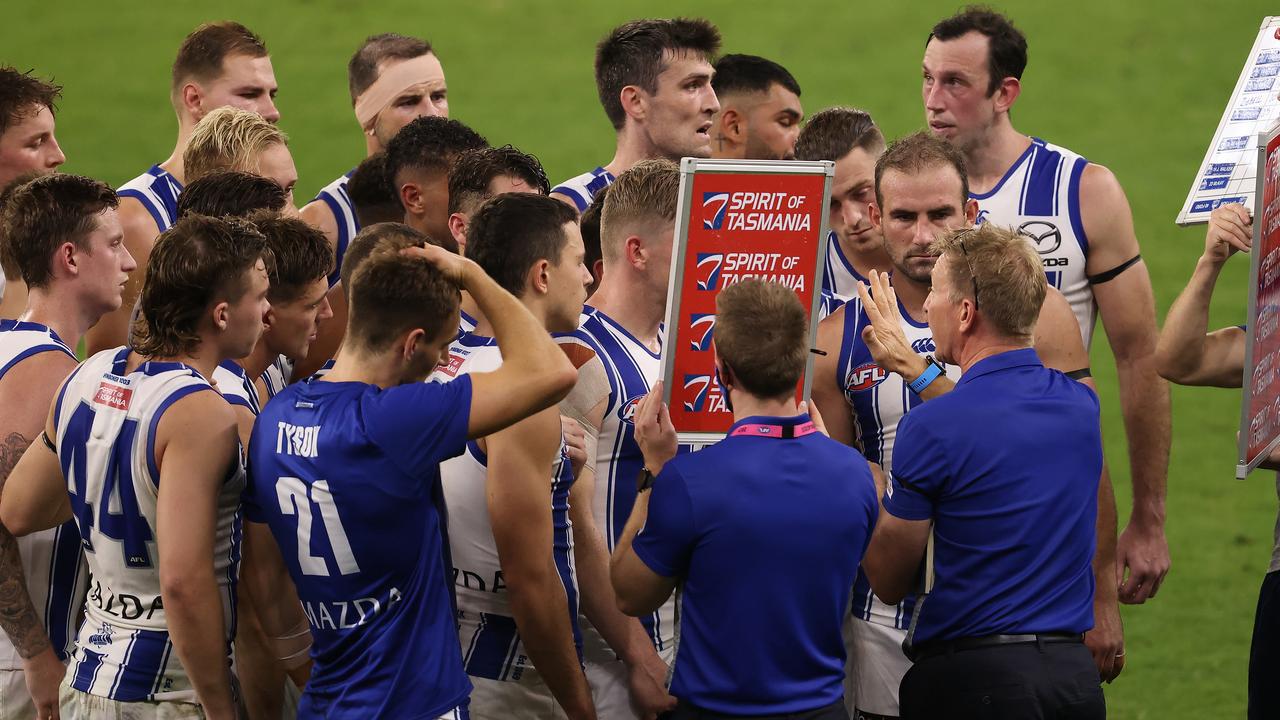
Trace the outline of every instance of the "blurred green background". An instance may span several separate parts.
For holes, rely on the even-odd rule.
[[[69,0],[7,5],[0,33],[0,62],[36,71],[66,86],[58,115],[58,136],[69,159],[64,169],[119,184],[170,155],[177,125],[168,103],[169,67],[181,38],[202,20],[236,19],[265,37],[281,89],[278,102],[301,178],[297,194],[300,202],[361,159],[364,147],[346,93],[345,63],[365,35],[393,31],[425,37],[435,44],[448,76],[451,113],[496,143],[512,143],[541,157],[554,183],[612,158],[613,134],[596,99],[591,67],[594,45],[614,24],[641,16],[701,15],[719,24],[726,51],[761,54],[785,64],[800,81],[807,113],[838,103],[868,109],[891,139],[922,126],[919,62],[928,28],[959,5],[951,2],[660,2],[630,3],[475,0],[466,3],[297,1],[283,2],[136,2],[112,6]],[[1162,316],[1188,277],[1203,244],[1203,228],[1179,229],[1173,223],[1264,14],[1277,9],[1257,0],[1217,3],[1086,0],[1072,3],[1008,2],[1000,4],[1029,37],[1030,61],[1014,116],[1018,129],[1066,146],[1110,167],[1125,185]],[[1243,717],[1250,632],[1257,590],[1269,558],[1277,504],[1272,475],[1258,472],[1243,483],[1232,479],[1239,398],[1232,391],[1174,388],[1174,445],[1169,480],[1168,529],[1174,566],[1157,599],[1125,610],[1128,667],[1107,693],[1112,718]],[[1113,366],[1104,336],[1093,347],[1094,372],[1102,388],[1107,446],[1123,522],[1129,507],[1129,476]],[[1237,257],[1222,276],[1211,322],[1214,327],[1244,322],[1248,262]]]

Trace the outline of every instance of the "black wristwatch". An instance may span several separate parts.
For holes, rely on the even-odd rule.
[[[651,489],[654,483],[655,475],[646,467],[642,467],[637,478],[637,494],[642,493]]]

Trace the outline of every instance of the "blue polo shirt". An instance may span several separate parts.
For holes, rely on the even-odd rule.
[[[886,511],[905,520],[933,520],[935,585],[919,613],[914,643],[1001,634],[1057,632],[1083,633],[1093,626],[1092,602],[1098,483],[1103,464],[1098,398],[1088,387],[1044,366],[1033,349],[1020,349],[985,358],[968,369],[952,391],[910,410],[898,427],[891,481],[884,502]]]
[[[875,487],[866,461],[859,453],[817,432],[788,439],[733,434],[700,452],[681,455],[667,463],[654,483],[647,522],[632,544],[637,556],[658,575],[683,578],[679,645],[670,692],[704,710],[730,714],[776,714],[804,712],[840,701],[845,659],[841,630],[858,564],[865,551],[878,511]],[[789,418],[751,417],[734,424],[733,430],[746,425],[799,426],[809,421],[807,414]]]

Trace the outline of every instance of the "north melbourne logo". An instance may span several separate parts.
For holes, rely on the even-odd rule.
[[[691,333],[691,349],[697,351],[705,351],[710,349],[713,331],[716,318],[715,314],[700,314],[696,313],[691,315],[690,325]]]
[[[717,253],[698,253],[696,257],[697,281],[697,290],[712,291],[716,290],[719,283],[723,261],[723,254]]]
[[[703,229],[720,230],[723,225],[731,193],[725,192],[703,192]]]

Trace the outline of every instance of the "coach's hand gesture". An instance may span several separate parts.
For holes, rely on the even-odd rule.
[[[859,283],[858,294],[870,322],[862,331],[862,337],[876,363],[887,372],[897,373],[909,382],[920,376],[927,367],[926,361],[912,349],[901,327],[901,317],[895,292],[889,281],[887,274],[872,270],[868,278],[869,284]]]
[[[637,406],[634,418],[635,428],[635,438],[642,452],[646,468],[656,476],[665,464],[677,454],[677,438],[666,404],[662,401],[663,383],[659,380]]]

